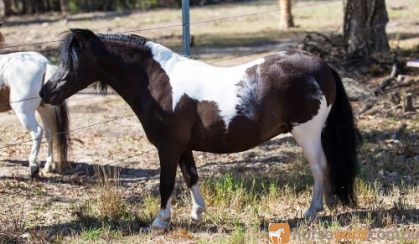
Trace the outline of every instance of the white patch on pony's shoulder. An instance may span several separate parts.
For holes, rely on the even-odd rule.
[[[157,43],[156,43],[149,41],[144,44],[151,49],[153,56],[154,59],[159,62],[162,66],[162,68],[164,64],[165,66],[167,62],[172,61],[174,61],[172,59],[176,54],[174,53],[169,49]]]
[[[150,41],[145,44],[150,48],[152,52],[154,60],[158,62],[165,71],[168,76],[172,91],[172,107],[174,112],[177,105],[182,96],[186,94],[189,97],[198,101],[208,101],[216,103],[219,113],[225,124],[227,129],[230,123],[237,113],[236,107],[240,102],[240,98],[238,97],[239,87],[236,85],[241,81],[246,78],[246,70],[250,67],[262,63],[265,59],[261,58],[249,63],[237,66],[229,67],[217,67],[209,65],[199,61],[188,59],[171,51],[171,50],[159,44]]]

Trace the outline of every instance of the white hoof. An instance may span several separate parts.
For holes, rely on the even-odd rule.
[[[44,168],[43,172],[47,173],[51,173],[55,171],[55,164],[53,162],[49,162],[47,161],[44,167]]]
[[[159,215],[153,222],[151,226],[152,231],[153,230],[162,231],[167,230],[171,219],[163,220]]]
[[[203,219],[203,214],[206,210],[206,207],[204,206],[195,205],[194,207],[193,205],[193,208],[191,212],[191,216],[192,220],[199,222],[201,222]]]

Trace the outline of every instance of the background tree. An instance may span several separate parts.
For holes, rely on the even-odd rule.
[[[291,27],[294,27],[294,23],[291,8],[291,0],[278,0],[279,5],[280,9],[280,21],[279,25],[280,29],[287,29]]]
[[[12,9],[12,4],[11,0],[3,0],[4,10],[4,14],[5,16],[9,16],[13,14]]]
[[[68,0],[60,0],[60,8],[62,12],[69,12],[70,10],[70,1]]]
[[[346,51],[352,56],[363,57],[365,61],[369,62],[372,54],[386,52],[389,50],[389,46],[387,36],[385,31],[386,25],[389,21],[386,9],[385,0],[344,0],[344,4],[345,8],[344,13],[344,38],[346,46]]]

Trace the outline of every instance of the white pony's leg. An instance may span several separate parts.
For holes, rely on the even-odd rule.
[[[45,172],[52,172],[56,169],[56,165],[54,161],[53,154],[54,133],[56,133],[54,112],[53,107],[49,105],[44,104],[40,106],[39,106],[37,110],[39,114],[42,121],[45,133],[45,135],[48,145],[48,149],[46,163],[44,167]]]
[[[327,162],[321,142],[321,132],[330,109],[327,107],[325,98],[323,96],[318,113],[310,120],[302,124],[297,125],[292,129],[292,133],[298,144],[302,147],[304,154],[310,165],[311,171],[314,178],[314,183],[312,200],[309,209],[305,212],[305,217],[311,219],[316,217],[317,213],[323,209],[323,195],[325,194],[327,181]]]
[[[31,152],[29,156],[29,165],[31,176],[35,176],[38,174],[39,170],[39,166],[37,162],[37,158],[40,148],[43,133],[43,129],[42,128],[38,123],[35,118],[35,112],[31,112],[33,113],[16,113],[16,114],[20,121],[23,126],[30,132],[33,142]]]

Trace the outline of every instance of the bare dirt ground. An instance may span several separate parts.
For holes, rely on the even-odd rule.
[[[418,71],[406,70],[409,82],[395,81],[376,97],[371,93],[388,74],[364,78],[360,87],[371,94],[353,102],[358,124],[364,137],[364,142],[360,149],[361,167],[357,183],[359,206],[354,209],[327,210],[311,223],[301,218],[309,204],[312,184],[311,174],[299,148],[290,135],[281,135],[254,149],[242,153],[223,155],[196,152],[195,156],[208,208],[206,219],[202,224],[192,223],[189,218],[190,200],[182,178],[178,174],[171,231],[163,234],[150,233],[148,227],[158,210],[158,188],[159,166],[156,151],[146,138],[139,122],[125,102],[116,95],[103,96],[88,94],[79,94],[69,98],[72,146],[70,158],[74,170],[64,175],[43,173],[39,179],[28,178],[27,159],[31,144],[27,144],[0,149],[0,220],[3,226],[0,230],[0,241],[43,242],[81,242],[162,243],[168,241],[182,243],[266,243],[268,222],[289,222],[294,234],[319,230],[330,231],[341,229],[367,228],[371,231],[382,231],[386,233],[418,233],[419,229],[419,156],[417,112],[404,112],[400,101],[394,101],[395,94],[413,93],[414,106],[418,111]],[[330,5],[307,8],[295,8],[295,18],[300,27],[280,34],[276,29],[277,14],[246,17],[244,21],[218,22],[201,27],[191,27],[195,37],[194,51],[198,58],[222,65],[238,64],[261,56],[276,48],[297,43],[303,38],[305,30],[328,32],[336,30],[342,14],[328,10],[341,8],[340,1],[331,1]],[[58,34],[69,27],[90,27],[98,31],[123,31],[177,23],[181,11],[169,10],[159,10],[143,13],[105,14],[101,13],[76,15],[67,17],[51,15],[9,19],[4,32],[8,44],[57,39]],[[388,1],[390,20],[388,31],[392,47],[399,44],[407,60],[418,53],[418,25],[414,12],[418,7],[415,1]],[[195,20],[270,10],[275,3],[264,4],[218,5],[191,10]],[[0,147],[6,145],[30,139],[13,113],[0,113]],[[115,204],[122,212],[116,220],[109,221],[108,216],[103,217],[104,208],[101,204],[104,190],[116,189],[120,202]],[[179,29],[148,31],[149,36],[176,48],[181,41]],[[119,183],[104,185],[97,174],[99,166],[107,166],[120,173],[116,178]],[[418,240],[406,235],[388,239],[394,242]],[[56,43],[36,45],[33,49],[45,50],[56,47]],[[57,51],[44,51],[52,60],[56,60]],[[45,161],[46,144],[42,145],[40,160]],[[32,47],[22,46],[17,50],[28,50]],[[239,58],[233,57],[244,54],[254,54]],[[381,238],[369,238],[375,241]]]

